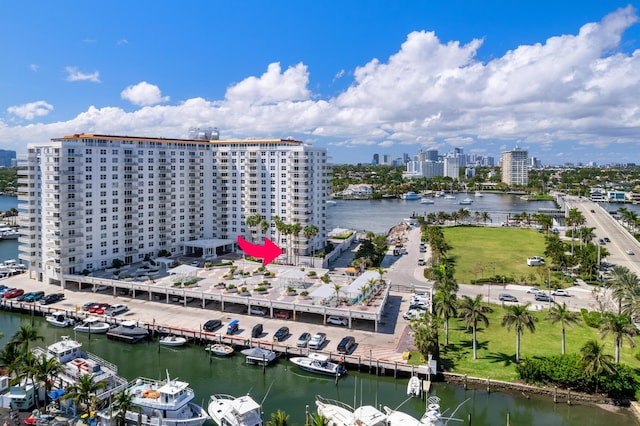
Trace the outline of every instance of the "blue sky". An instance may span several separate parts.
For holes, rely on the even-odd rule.
[[[370,162],[374,153],[398,156],[436,147],[442,154],[461,146],[465,153],[496,156],[517,145],[548,164],[594,161],[598,164],[629,162],[639,163],[640,109],[640,35],[637,3],[609,0],[512,2],[508,1],[274,1],[187,1],[183,2],[119,1],[23,1],[3,2],[0,24],[0,148],[24,152],[26,144],[79,132],[142,136],[187,137],[189,127],[218,127],[222,138],[293,137],[327,149],[333,163]]]

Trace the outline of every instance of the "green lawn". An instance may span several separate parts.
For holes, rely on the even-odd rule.
[[[527,257],[544,256],[545,246],[544,234],[530,229],[458,226],[460,227],[442,227],[446,242],[451,246],[451,250],[447,253],[447,257],[455,260],[455,278],[460,283],[467,284],[476,279],[498,275],[512,277],[519,282],[525,282],[533,284],[540,284],[546,280],[543,268],[531,267],[527,266],[526,261]]]
[[[477,333],[478,343],[478,359],[473,361],[472,332],[465,330],[464,322],[458,319],[450,320],[449,329],[449,346],[441,352],[441,357],[448,371],[483,378],[488,376],[493,379],[511,381],[517,379],[515,368],[515,348],[516,336],[514,330],[507,332],[507,328],[500,325],[505,311],[500,305],[492,305],[494,311],[488,314],[489,327],[480,326]],[[535,333],[525,332],[521,337],[520,359],[561,354],[561,328],[559,323],[555,324],[545,319],[547,312],[533,312],[537,319]],[[582,324],[566,329],[566,353],[578,353],[582,345],[589,339],[600,339],[599,331]],[[621,363],[640,369],[640,361],[635,357],[639,352],[637,348],[632,349],[625,340],[621,353]],[[613,337],[609,336],[604,340],[606,352],[614,355]],[[444,330],[440,336],[441,348],[444,343]]]

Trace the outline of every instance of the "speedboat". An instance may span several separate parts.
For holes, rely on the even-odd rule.
[[[473,201],[472,199],[467,197],[458,203],[461,205],[470,205],[474,202]]]
[[[409,381],[407,387],[407,396],[412,397],[419,397],[421,394],[421,380],[416,376],[412,376]]]
[[[159,339],[159,344],[161,345],[174,347],[181,346],[185,345],[187,343],[187,339],[185,337],[172,335],[168,335],[160,338]]]
[[[479,191],[476,191],[474,195],[476,196],[474,197],[482,197],[485,195]]]
[[[317,353],[311,353],[305,357],[292,357],[290,361],[302,369],[309,372],[332,376],[341,376],[345,374],[346,370],[341,363],[336,363],[329,361],[329,357],[325,355]]]
[[[404,200],[417,200],[421,198],[422,197],[418,194],[412,191],[409,191],[405,193],[400,197]]]
[[[445,195],[444,194],[444,199],[448,199],[451,200],[456,199],[456,196],[449,194]]]
[[[327,419],[329,425],[342,426],[387,426],[387,415],[374,407],[369,405],[362,406],[354,409],[349,405],[339,401],[327,399],[320,396],[316,396],[317,413]]]
[[[107,333],[107,337],[111,338],[111,339],[123,341],[131,343],[135,343],[144,339],[148,337],[149,333],[147,329],[137,326],[134,321],[123,321],[120,325],[114,328],[110,329]]]
[[[444,426],[443,418],[440,411],[440,400],[437,396],[428,397],[427,404],[427,408],[425,413],[419,420],[408,414],[395,410],[393,410],[385,406],[384,408],[387,415],[387,421],[389,426],[403,426],[408,425],[431,426]]]
[[[221,344],[223,343],[220,343],[216,344],[212,344],[208,345],[205,347],[205,351],[210,352],[217,356],[227,356],[231,355],[234,351],[233,347],[229,345]]]
[[[255,347],[253,348],[245,349],[240,352],[246,356],[246,360],[247,364],[256,365],[268,365],[272,363],[277,358],[277,354],[275,352],[265,349]]]
[[[338,203],[336,201],[332,200],[326,200],[326,202],[325,203],[330,206],[334,206]]]
[[[97,317],[88,317],[79,324],[74,327],[75,332],[84,332],[96,334],[103,334],[107,332],[110,328],[110,324],[102,321]]]
[[[248,395],[238,397],[222,394],[211,395],[208,407],[208,414],[218,426],[263,426],[263,421],[261,411],[261,406],[252,398]]]
[[[132,397],[131,402],[133,408],[127,411],[125,417],[126,423],[150,426],[201,426],[209,417],[203,408],[192,402],[195,396],[194,391],[188,387],[188,383],[175,379],[171,380],[167,371],[167,379],[162,381],[144,378],[139,378],[129,384],[127,391]],[[115,413],[108,408],[98,414],[108,424],[116,424]]]
[[[435,204],[435,202],[432,198],[426,197],[422,197],[420,203],[423,204]]]
[[[74,324],[75,322],[74,318],[67,317],[65,312],[57,311],[59,312],[53,312],[45,317],[45,320],[50,324],[57,327],[68,327]]]

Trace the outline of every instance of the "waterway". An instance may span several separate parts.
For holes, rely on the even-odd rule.
[[[119,366],[119,373],[130,380],[140,377],[165,378],[167,373],[190,383],[196,394],[196,402],[206,406],[210,394],[225,393],[238,396],[249,392],[258,402],[264,401],[263,407],[266,419],[279,408],[291,415],[291,423],[304,425],[306,405],[314,412],[316,395],[339,400],[352,405],[370,404],[395,408],[401,405],[401,410],[418,417],[424,413],[424,403],[415,398],[406,401],[406,378],[400,379],[361,372],[351,371],[335,385],[334,380],[302,372],[286,360],[280,360],[264,372],[260,367],[246,365],[242,356],[238,353],[229,358],[210,358],[201,346],[193,345],[183,348],[159,347],[155,342],[133,345],[107,340],[105,336],[89,336],[80,333],[75,336],[73,331],[49,326],[41,317],[34,317],[33,323],[45,340],[35,344],[44,347],[67,335],[83,343],[85,349]],[[440,398],[443,411],[448,415],[460,404],[466,401],[454,417],[465,420],[462,424],[470,417],[474,426],[506,424],[507,412],[513,425],[527,425],[608,426],[620,424],[638,424],[628,410],[620,410],[610,407],[612,411],[584,405],[569,405],[541,399],[517,397],[511,395],[467,389],[458,386],[436,383],[432,387],[432,393]],[[0,329],[6,336],[0,340],[0,348],[24,324],[30,323],[32,319],[29,315],[0,311]]]

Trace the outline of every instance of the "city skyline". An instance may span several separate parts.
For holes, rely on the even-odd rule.
[[[3,52],[10,60],[0,71],[0,148],[24,153],[27,143],[36,143],[75,133],[122,134],[169,138],[186,138],[190,127],[218,127],[222,138],[293,138],[327,149],[330,163],[370,163],[374,153],[400,155],[434,148],[444,153],[461,146],[467,154],[498,157],[517,144],[546,165],[640,163],[628,150],[636,143],[640,122],[640,69],[638,12],[636,2],[567,1],[518,4],[496,0],[482,5],[460,0],[445,4],[408,1],[399,6],[383,1],[309,4],[281,1],[265,4],[254,0],[240,5],[196,1],[179,7],[143,1],[132,4],[120,1],[88,5],[75,1],[59,5],[29,1],[7,4],[0,20],[0,37],[5,40]]]

